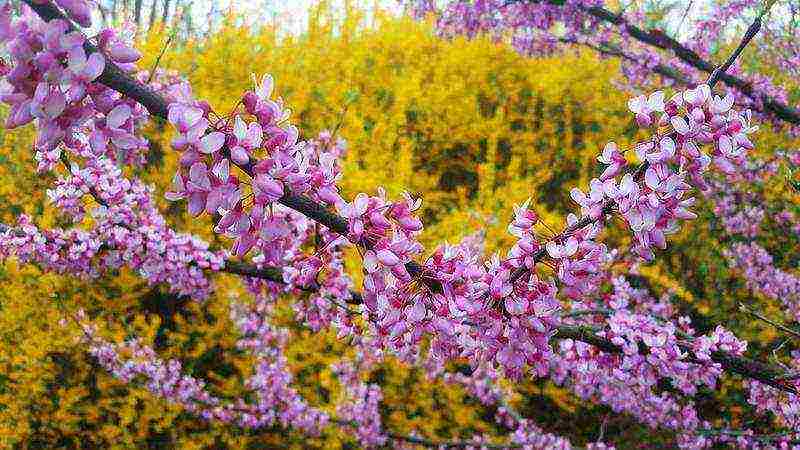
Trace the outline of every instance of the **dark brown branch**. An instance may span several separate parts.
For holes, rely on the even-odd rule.
[[[746,357],[735,356],[725,352],[718,351],[711,354],[711,359],[722,366],[725,371],[737,374],[750,379],[756,380],[779,390],[797,395],[800,394],[795,387],[781,381],[787,371]],[[589,344],[607,353],[621,354],[623,351],[621,347],[615,344],[608,339],[597,335],[592,327],[573,325],[561,325],[556,328],[554,339],[571,339]],[[689,355],[687,361],[698,364],[705,364],[702,360],[698,359],[688,344],[682,343],[678,347]],[[640,353],[646,353],[646,348],[640,348]]]
[[[727,70],[735,61],[747,45],[753,39],[760,29],[763,13],[762,12],[748,28],[744,36],[735,50],[724,63],[713,71],[707,83],[712,89],[719,80],[720,76],[724,74]]]
[[[630,23],[620,14],[616,14],[602,7],[595,6],[581,8],[589,15],[599,20],[613,25],[641,43],[663,50],[670,51],[683,62],[701,71],[711,74],[718,68],[713,64],[705,60],[694,51],[684,46],[678,41],[659,30],[645,30]],[[800,125],[800,110],[785,104],[765,94],[756,92],[751,83],[743,79],[720,70],[718,74],[718,79],[727,85],[735,88],[751,99],[757,104],[763,103],[764,110],[779,119],[795,125]],[[506,4],[521,3],[530,3],[532,0],[509,0]],[[760,18],[757,23],[760,27]]]
[[[257,278],[281,284],[285,284],[282,273],[282,269],[270,266],[259,268],[251,264],[233,261],[227,261],[224,268],[220,270],[229,273],[248,277]],[[363,298],[360,293],[354,291],[350,291],[351,297],[345,301],[350,304],[363,304]],[[316,292],[320,289],[316,286],[309,286],[307,287],[299,287],[299,289],[308,292]]]
[[[137,32],[139,31],[141,27],[142,15],[142,6],[143,0],[134,0],[134,18],[136,26]]]
[[[152,30],[153,26],[154,26],[157,12],[157,6],[158,0],[152,0],[150,14],[148,24],[148,31]]]
[[[624,52],[619,48],[610,44],[606,44],[598,46],[591,43],[568,39],[561,39],[561,42],[576,45],[584,46],[593,50],[603,55],[621,58],[633,63],[640,64],[642,61]],[[670,79],[679,84],[686,86],[691,85],[691,80],[675,68],[664,64],[658,64],[649,68],[650,70],[665,78]]]
[[[711,74],[716,70],[715,65],[703,59],[694,51],[684,46],[680,42],[658,30],[644,30],[630,23],[621,15],[615,14],[601,7],[583,8],[587,13],[596,18],[614,25],[625,31],[632,37],[642,43],[664,50],[670,51],[685,63],[697,69]],[[766,111],[785,121],[800,126],[800,111],[766,95],[755,92],[750,82],[735,76],[728,74],[721,70],[717,78],[726,84],[739,90],[757,103],[763,103]],[[760,27],[760,18],[757,23]]]

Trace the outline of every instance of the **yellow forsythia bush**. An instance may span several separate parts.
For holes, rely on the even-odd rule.
[[[304,136],[311,137],[328,128],[347,140],[343,185],[347,196],[383,186],[392,197],[407,189],[424,198],[425,245],[456,239],[480,230],[486,235],[487,252],[503,251],[511,242],[505,231],[512,205],[532,196],[536,210],[547,223],[558,228],[570,207],[569,188],[584,185],[599,172],[595,158],[607,140],[633,140],[633,127],[625,106],[628,97],[612,83],[618,67],[591,54],[574,54],[548,59],[529,59],[487,39],[445,41],[436,37],[428,25],[380,14],[367,26],[360,11],[351,8],[338,20],[324,4],[313,12],[307,30],[298,36],[281,37],[272,29],[237,26],[235,17],[205,39],[171,43],[158,65],[187,75],[197,97],[207,99],[219,114],[226,114],[252,82],[251,74],[271,73]],[[236,351],[228,309],[231,300],[246,295],[234,276],[218,275],[216,294],[202,304],[171,295],[162,287],[150,287],[134,274],[122,271],[92,282],[49,274],[10,260],[0,270],[0,443],[1,448],[353,448],[356,442],[333,427],[316,439],[277,429],[251,432],[209,424],[148,394],[145,388],[121,383],[100,369],[75,341],[76,328],[56,325],[65,312],[83,308],[98,320],[105,335],[121,340],[133,334],[156,347],[164,358],[179,358],[193,375],[208,380],[222,395],[240,394],[253,362]],[[459,389],[425,381],[423,374],[390,360],[372,376],[384,386],[384,420],[398,433],[413,428],[430,437],[448,439],[483,431],[503,436],[487,410]],[[658,264],[640,268],[642,278],[658,293],[673,292],[697,318],[713,322],[746,294],[741,286],[719,287],[719,281],[728,278],[713,231],[689,225]],[[37,177],[30,149],[32,133],[29,129],[2,133],[0,151],[0,220],[10,224],[19,213],[29,214],[43,227],[66,225],[45,199],[48,180]],[[595,439],[609,409],[585,404],[553,384],[529,380],[519,385],[514,405],[549,431],[565,435],[578,445]],[[327,366],[348,350],[332,335],[315,335],[295,325],[287,353],[300,390],[312,404],[331,409],[341,389]],[[161,208],[175,227],[198,234],[218,246],[228,244],[212,234],[209,220],[189,220],[182,209],[162,199],[177,164],[177,154],[168,148],[172,133],[155,123],[150,130],[152,164],[135,174],[155,185]],[[626,417],[612,414],[605,432],[618,436],[620,448],[640,442],[645,429]],[[140,67],[153,66],[169,35],[155,31],[138,43],[145,54]],[[775,336],[761,336],[759,327],[742,323],[738,329],[767,345]],[[783,135],[762,132],[770,146],[789,145]],[[791,198],[779,180],[770,188],[770,196]],[[672,443],[670,436],[647,433],[653,446]],[[697,262],[709,260],[719,265],[701,269]],[[708,399],[710,412],[717,400]]]

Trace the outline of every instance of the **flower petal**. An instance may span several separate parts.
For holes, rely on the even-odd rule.
[[[220,132],[212,132],[202,138],[200,144],[200,151],[206,154],[210,154],[215,152],[219,150],[224,144],[225,140],[225,135]]]

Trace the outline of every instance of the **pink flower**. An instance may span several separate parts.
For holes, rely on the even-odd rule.
[[[205,134],[209,124],[207,119],[203,117],[205,113],[202,109],[185,105],[174,103],[170,105],[168,117],[169,121],[175,125],[179,132],[179,136],[174,139],[172,144],[177,149],[183,149],[188,147],[204,154],[212,154],[220,150],[225,142],[225,134],[215,131]]]
[[[262,204],[268,204],[277,202],[284,194],[284,188],[282,183],[267,174],[258,174],[253,181],[253,191],[258,202]]]
[[[538,217],[535,212],[527,210],[531,200],[529,197],[522,205],[513,205],[514,213],[514,220],[508,225],[508,232],[512,235],[521,238],[527,233],[530,232],[531,228],[538,222]]]
[[[654,113],[659,112],[663,112],[665,107],[664,100],[664,94],[660,90],[649,95],[649,97],[643,95],[632,99],[628,101],[628,108],[635,114],[637,122],[641,127],[649,127],[654,121]]]
[[[728,112],[733,106],[734,102],[734,98],[733,94],[729,89],[724,97],[714,96],[710,103],[710,111],[715,114],[724,114]]]
[[[262,77],[260,82],[256,83],[256,87],[255,92],[260,100],[269,100],[271,97],[273,91],[274,85],[273,77],[269,74],[266,74]],[[253,76],[255,83],[255,76]]]
[[[669,161],[674,157],[676,149],[675,141],[668,137],[663,137],[657,146],[652,142],[648,142],[644,144],[637,145],[636,148],[637,155],[640,159],[649,161],[652,165],[653,164]]]
[[[68,63],[67,68],[72,75],[73,79],[78,82],[87,83],[94,81],[101,75],[105,67],[105,60],[102,55],[96,52],[92,54],[87,58],[83,48],[79,46],[75,46],[69,53]]]
[[[556,243],[556,241],[549,241],[546,245],[546,250],[551,257],[555,259],[562,259],[571,257],[577,252],[578,246],[578,241],[575,237],[570,237],[561,244]]]
[[[604,197],[603,184],[597,178],[590,181],[590,189],[588,195],[583,193],[579,188],[573,188],[570,192],[570,196],[577,204],[581,206],[584,214],[596,219],[602,214],[602,204]]]
[[[43,82],[38,84],[32,101],[30,105],[31,116],[45,120],[52,120],[60,116],[66,106],[66,99],[63,93],[57,87],[53,87],[47,83]]]
[[[605,146],[601,155],[597,159],[600,163],[608,165],[608,166],[599,178],[601,182],[616,177],[627,164],[627,161],[618,149],[617,145],[613,142],[609,142]]]
[[[711,91],[708,85],[704,84],[694,89],[689,89],[683,92],[683,97],[684,101],[688,104],[695,107],[699,107],[706,103],[706,102],[711,96]]]
[[[401,260],[397,256],[397,255],[390,250],[384,249],[378,251],[376,255],[378,260],[383,264],[387,266],[393,266],[401,264]]]
[[[178,130],[182,134],[187,132],[198,124],[202,123],[204,112],[202,109],[179,103],[169,104],[168,119]],[[209,122],[205,121],[205,127],[207,128]],[[206,131],[204,127],[202,131]]]
[[[82,26],[87,28],[91,26],[91,9],[87,0],[56,0],[56,3],[66,11],[72,19]]]
[[[261,146],[262,140],[262,130],[260,124],[256,122],[251,123],[248,127],[244,122],[239,115],[235,120],[233,134],[236,139],[235,143],[231,148],[230,152],[232,160],[239,165],[244,165],[248,163],[250,158],[250,153]]]

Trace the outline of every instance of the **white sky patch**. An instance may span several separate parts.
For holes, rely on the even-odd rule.
[[[201,26],[208,21],[209,13],[213,10],[217,13],[231,9],[242,14],[246,22],[255,26],[271,24],[286,32],[295,33],[303,32],[308,22],[309,12],[314,5],[318,4],[320,0],[258,0],[254,1],[242,0],[224,0],[220,1],[208,0],[195,0],[192,4],[192,14],[195,23]],[[381,9],[400,13],[402,9],[398,0],[351,0],[350,3],[367,11],[373,10],[376,6]],[[335,10],[344,10],[345,0],[331,0],[331,4]]]

